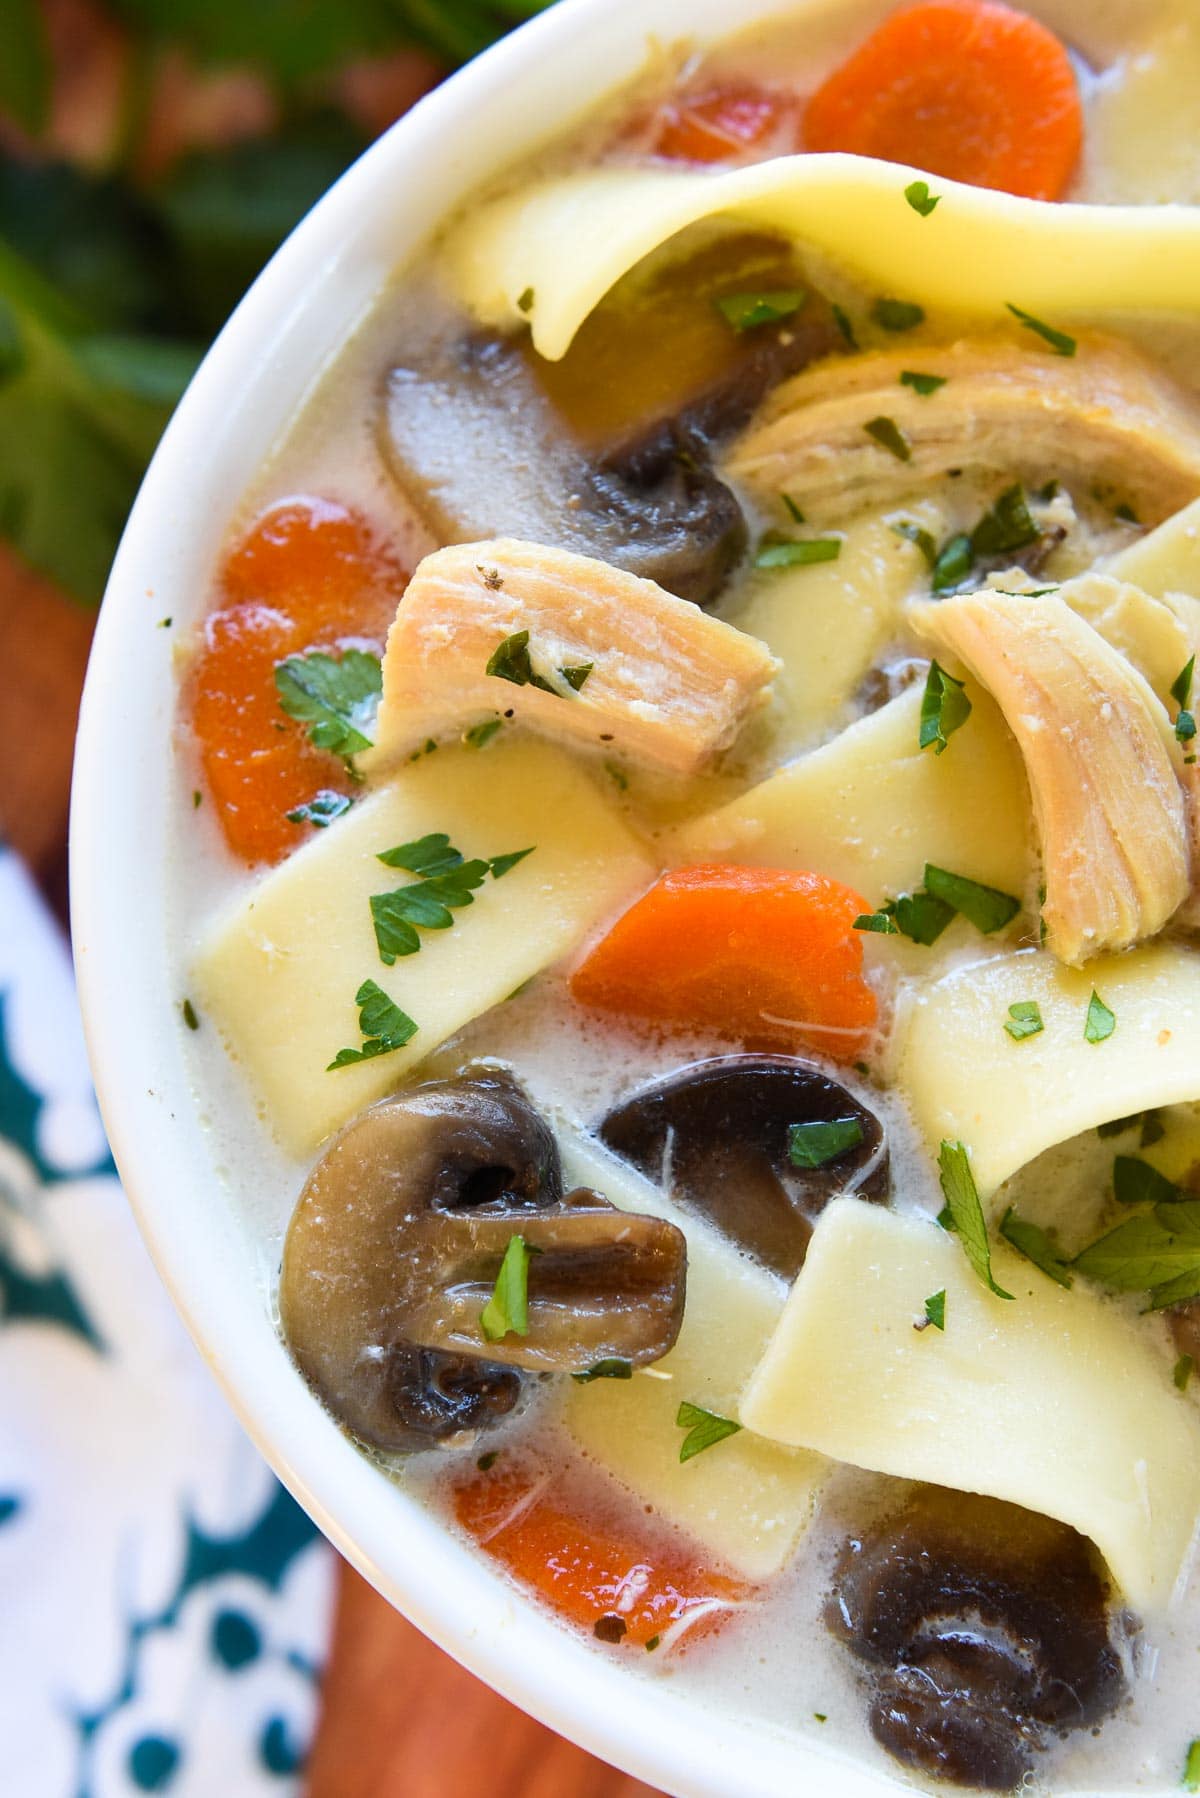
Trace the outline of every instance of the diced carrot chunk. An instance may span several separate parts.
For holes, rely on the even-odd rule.
[[[503,1461],[485,1473],[473,1474],[453,1490],[454,1513],[460,1526],[520,1584],[534,1592],[558,1615],[603,1640],[645,1647],[679,1620],[704,1605],[708,1611],[688,1628],[688,1641],[718,1626],[729,1613],[726,1604],[745,1597],[747,1588],[729,1575],[708,1568],[653,1532],[643,1521],[618,1534],[613,1526],[601,1527],[587,1518],[584,1494],[566,1493],[525,1461],[507,1468]]]
[[[570,980],[573,996],[584,1005],[699,1029],[710,1029],[755,1047],[794,1048],[800,1043],[838,1060],[852,1061],[861,1056],[876,1019],[876,999],[862,975],[862,939],[852,930],[855,918],[869,909],[859,895],[839,883],[816,873],[722,865],[703,865],[671,870],[624,914],[589,954]]]
[[[1041,22],[996,0],[921,0],[890,15],[828,79],[810,100],[804,119],[804,147],[811,151],[845,151],[910,165],[962,182],[1047,201],[1061,197],[1071,180],[1082,147],[1083,117],[1075,74],[1065,45]]]
[[[711,88],[697,95],[675,97],[663,106],[653,151],[662,158],[699,163],[711,163],[745,156],[747,152],[780,153],[793,148],[797,103],[791,96],[750,86],[730,84]]]

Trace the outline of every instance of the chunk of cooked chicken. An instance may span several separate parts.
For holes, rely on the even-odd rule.
[[[1142,355],[1126,345],[1100,337],[1080,338],[1074,357],[1053,356],[998,337],[930,347],[881,350],[822,362],[778,387],[726,459],[725,472],[756,495],[776,499],[781,491],[823,520],[835,520],[874,505],[886,505],[950,469],[992,472],[1034,483],[1053,477],[1111,490],[1115,497],[1134,503],[1143,522],[1155,523],[1200,494],[1200,406]],[[945,384],[924,395],[900,379],[915,363],[918,370],[941,376]],[[884,443],[868,428],[885,420],[897,427]]]
[[[1043,859],[1045,894],[1042,911],[1049,949],[1073,966],[1102,951],[1123,948],[1157,932],[1184,901],[1190,887],[1190,855],[1186,803],[1174,765],[1172,732],[1166,711],[1142,675],[1070,606],[1068,582],[1058,594],[1016,595],[988,590],[914,608],[911,618],[920,635],[964,665],[994,696],[1016,738],[1026,765]]]
[[[732,742],[748,715],[765,702],[777,663],[762,643],[646,580],[594,559],[520,540],[503,538],[438,550],[421,561],[399,605],[388,639],[375,750],[366,766],[386,765],[422,742],[471,725],[510,719],[541,735],[629,757],[670,772],[689,775]]]

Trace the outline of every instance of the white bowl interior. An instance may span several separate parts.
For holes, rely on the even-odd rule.
[[[580,1744],[666,1791],[692,1798],[792,1798],[801,1789],[846,1798],[897,1790],[897,1782],[852,1763],[830,1748],[701,1710],[666,1681],[634,1680],[518,1597],[429,1514],[370,1465],[339,1432],[305,1387],[280,1343],[265,1305],[259,1267],[266,1252],[228,1202],[184,1053],[169,932],[168,856],[178,792],[171,751],[176,694],[171,641],[203,612],[215,555],[239,499],[320,373],[393,271],[473,188],[494,175],[497,144],[518,159],[640,69],[653,39],[706,42],[768,15],[840,13],[853,24],[888,11],[887,0],[564,0],[420,103],[344,177],[287,242],[241,305],[199,371],[157,453],[124,536],[100,619],[81,715],[72,812],[73,926],[80,991],[96,1084],[117,1162],[159,1271],[241,1420],[277,1472],[344,1554],[426,1633],[488,1683]],[[155,628],[169,614],[175,631]]]

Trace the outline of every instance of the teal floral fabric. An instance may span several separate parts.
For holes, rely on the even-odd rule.
[[[12,1798],[262,1798],[297,1793],[314,1725],[331,1605],[332,1556],[313,1526],[271,1475],[238,1427],[176,1317],[137,1235],[113,1168],[90,1086],[67,954],[17,859],[0,845],[0,1793]]]

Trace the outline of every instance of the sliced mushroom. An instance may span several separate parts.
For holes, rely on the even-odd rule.
[[[1067,1526],[995,1499],[923,1485],[904,1508],[844,1542],[825,1613],[827,1626],[873,1669],[870,1725],[878,1741],[900,1762],[957,1784],[1007,1791],[1020,1782],[1049,1732],[1085,1727],[1113,1710],[1124,1688],[1120,1655],[1110,1633],[1107,1582],[1094,1548]]]
[[[994,696],[1023,754],[1043,857],[1045,896],[1042,911],[1049,948],[1063,961],[1074,966],[1099,952],[1126,947],[1159,931],[1188,895],[1190,880],[1189,828],[1184,797],[1174,765],[1171,728],[1164,708],[1142,676],[1069,606],[1069,582],[1057,594],[1021,595],[984,591],[914,608],[910,618],[920,635],[962,663]]]
[[[604,1117],[596,1132],[608,1146],[665,1189],[674,1202],[697,1210],[767,1267],[791,1280],[802,1266],[814,1219],[832,1194],[849,1191],[880,1199],[888,1192],[888,1160],[882,1127],[877,1117],[841,1085],[807,1063],[791,1057],[746,1054],[698,1062],[638,1092]],[[798,1166],[788,1152],[792,1125],[840,1125],[846,1128],[810,1136],[807,1158],[817,1165]]]
[[[966,340],[942,347],[922,346],[917,368],[942,377],[945,384],[925,395],[900,380],[914,365],[913,349],[879,351],[817,365],[777,389],[726,460],[727,475],[765,501],[783,491],[826,522],[893,501],[951,470],[994,473],[1036,484],[1050,476],[1133,503],[1143,522],[1157,523],[1200,493],[1200,413],[1195,402],[1138,351],[1110,339],[1080,339],[1074,357],[1053,356],[1003,339]],[[870,433],[868,425],[888,419],[902,435],[906,457]]]
[[[768,650],[755,639],[689,605],[650,582],[599,561],[540,545],[504,538],[440,550],[421,561],[404,595],[389,637],[376,735],[375,766],[395,759],[426,739],[476,720],[506,716],[549,738],[624,755],[670,772],[691,774],[732,742],[747,717],[765,703],[776,664]],[[492,659],[508,640],[524,632],[521,664],[497,675]]]
[[[381,437],[386,465],[440,543],[459,543],[510,533],[604,560],[702,605],[715,598],[745,545],[746,529],[739,503],[711,468],[712,443],[743,424],[769,385],[835,347],[838,338],[828,307],[810,294],[795,315],[738,333],[715,310],[712,299],[739,286],[760,291],[796,286],[791,253],[775,240],[735,239],[621,283],[593,314],[566,356],[552,364],[535,355],[527,341],[472,331],[446,335],[443,304],[412,312],[404,324],[404,351],[387,377]]]
[[[563,1196],[558,1154],[552,1135],[511,1078],[496,1073],[419,1086],[366,1111],[338,1135],[305,1184],[287,1232],[279,1303],[285,1338],[301,1370],[340,1421],[368,1443],[395,1451],[424,1447],[497,1422],[518,1400],[521,1369],[579,1371],[610,1357],[641,1365],[669,1351],[682,1319],[686,1251],[681,1233],[662,1221],[617,1211],[595,1192]],[[488,1343],[479,1323],[512,1236],[520,1235],[535,1257],[529,1277],[528,1332]]]

